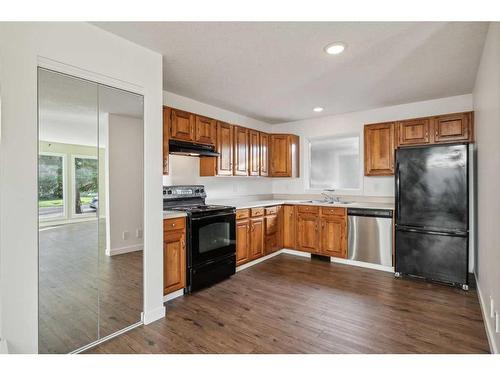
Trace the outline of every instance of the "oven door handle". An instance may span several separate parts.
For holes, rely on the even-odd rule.
[[[210,219],[220,217],[231,216],[235,216],[235,213],[233,212],[231,213],[226,213],[214,215],[207,216],[201,217],[191,218],[192,221],[197,221],[206,219]]]

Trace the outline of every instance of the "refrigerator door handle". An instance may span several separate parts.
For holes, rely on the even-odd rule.
[[[417,233],[428,234],[432,235],[453,236],[465,237],[467,236],[467,232],[458,231],[454,232],[446,232],[431,230],[412,228],[410,228],[398,226],[395,230],[399,231]]]
[[[400,169],[399,162],[397,162],[396,165],[396,214],[397,212],[396,217],[399,222],[400,217],[401,205],[400,200],[401,202],[400,191]]]

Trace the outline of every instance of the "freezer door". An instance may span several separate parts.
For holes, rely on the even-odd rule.
[[[395,271],[404,274],[423,277],[429,279],[451,283],[467,284],[468,268],[468,235],[455,235],[436,232],[427,232],[414,229],[396,229],[396,264]]]
[[[396,153],[396,223],[402,225],[449,230],[459,230],[466,231],[468,227],[468,186],[467,145],[447,145],[427,147],[398,149]]]

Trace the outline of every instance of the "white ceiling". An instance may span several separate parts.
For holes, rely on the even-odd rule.
[[[263,22],[209,22],[97,22],[98,26],[164,55],[163,85],[165,90],[271,123],[276,123],[469,93],[471,93],[488,24],[476,22],[429,22],[407,23],[381,22],[372,23],[306,22],[267,23]],[[348,43],[348,49],[341,55],[331,56],[323,52],[324,45],[339,40]],[[314,106],[324,107],[324,111],[318,114],[311,111]]]
[[[141,96],[88,81],[41,69],[38,77],[39,95],[39,139],[45,141],[93,146],[97,146],[98,140],[98,112],[101,116],[108,113],[139,118],[143,117],[143,101]],[[101,131],[101,137],[105,134]]]

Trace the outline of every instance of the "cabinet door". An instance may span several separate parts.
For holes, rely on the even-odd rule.
[[[186,261],[185,234],[183,230],[177,230],[173,231],[164,231],[164,294],[167,294],[185,287]]]
[[[290,143],[287,135],[277,134],[272,134],[270,137],[270,148],[271,152],[270,154],[271,158],[270,163],[270,172],[271,176],[282,177],[286,177],[291,176],[291,156]]]
[[[247,176],[249,172],[248,170],[249,162],[249,154],[248,129],[238,126],[234,126],[234,175]]]
[[[167,107],[163,107],[163,175],[169,175],[169,145],[170,113],[170,109]]]
[[[295,235],[296,223],[296,211],[294,206],[286,205],[283,208],[283,247],[291,249],[295,249],[296,247]]]
[[[255,259],[260,257],[264,255],[264,220],[262,216],[257,218],[250,219],[250,258]]]
[[[441,143],[463,141],[472,141],[472,115],[469,111],[468,113],[462,113],[440,116],[434,118],[433,126],[434,128],[434,141],[437,143]]]
[[[299,250],[311,252],[317,252],[319,248],[319,217],[315,215],[303,214],[299,214],[297,222],[297,246]]]
[[[220,155],[217,158],[218,162],[217,167],[217,175],[233,175],[233,126],[229,124],[221,122],[217,122],[217,149]]]
[[[269,172],[268,166],[269,162],[269,135],[261,132],[259,137],[260,143],[260,162],[259,160],[260,166],[260,176],[268,176]]]
[[[236,265],[238,266],[245,263],[249,260],[250,242],[250,223],[249,219],[245,219],[241,220],[237,220],[236,225]]]
[[[341,217],[323,217],[321,220],[321,253],[328,256],[344,258],[346,257],[346,220]]]
[[[215,145],[216,137],[216,121],[212,119],[196,115],[195,118],[195,142],[205,144],[211,145]]]
[[[249,136],[249,175],[256,176],[260,175],[260,141],[259,132],[254,130],[249,130],[248,134]]]
[[[414,145],[427,144],[431,142],[430,135],[430,118],[424,118],[422,119],[418,119],[403,121],[398,123],[398,143],[400,146],[409,145]]]
[[[364,130],[364,168],[366,176],[377,176],[394,175],[394,135],[395,123],[384,123],[382,124],[377,124],[365,125]]]
[[[194,129],[194,115],[188,112],[183,111],[175,109],[171,109],[171,115],[170,138],[175,140],[186,141],[194,141],[195,130]]]

